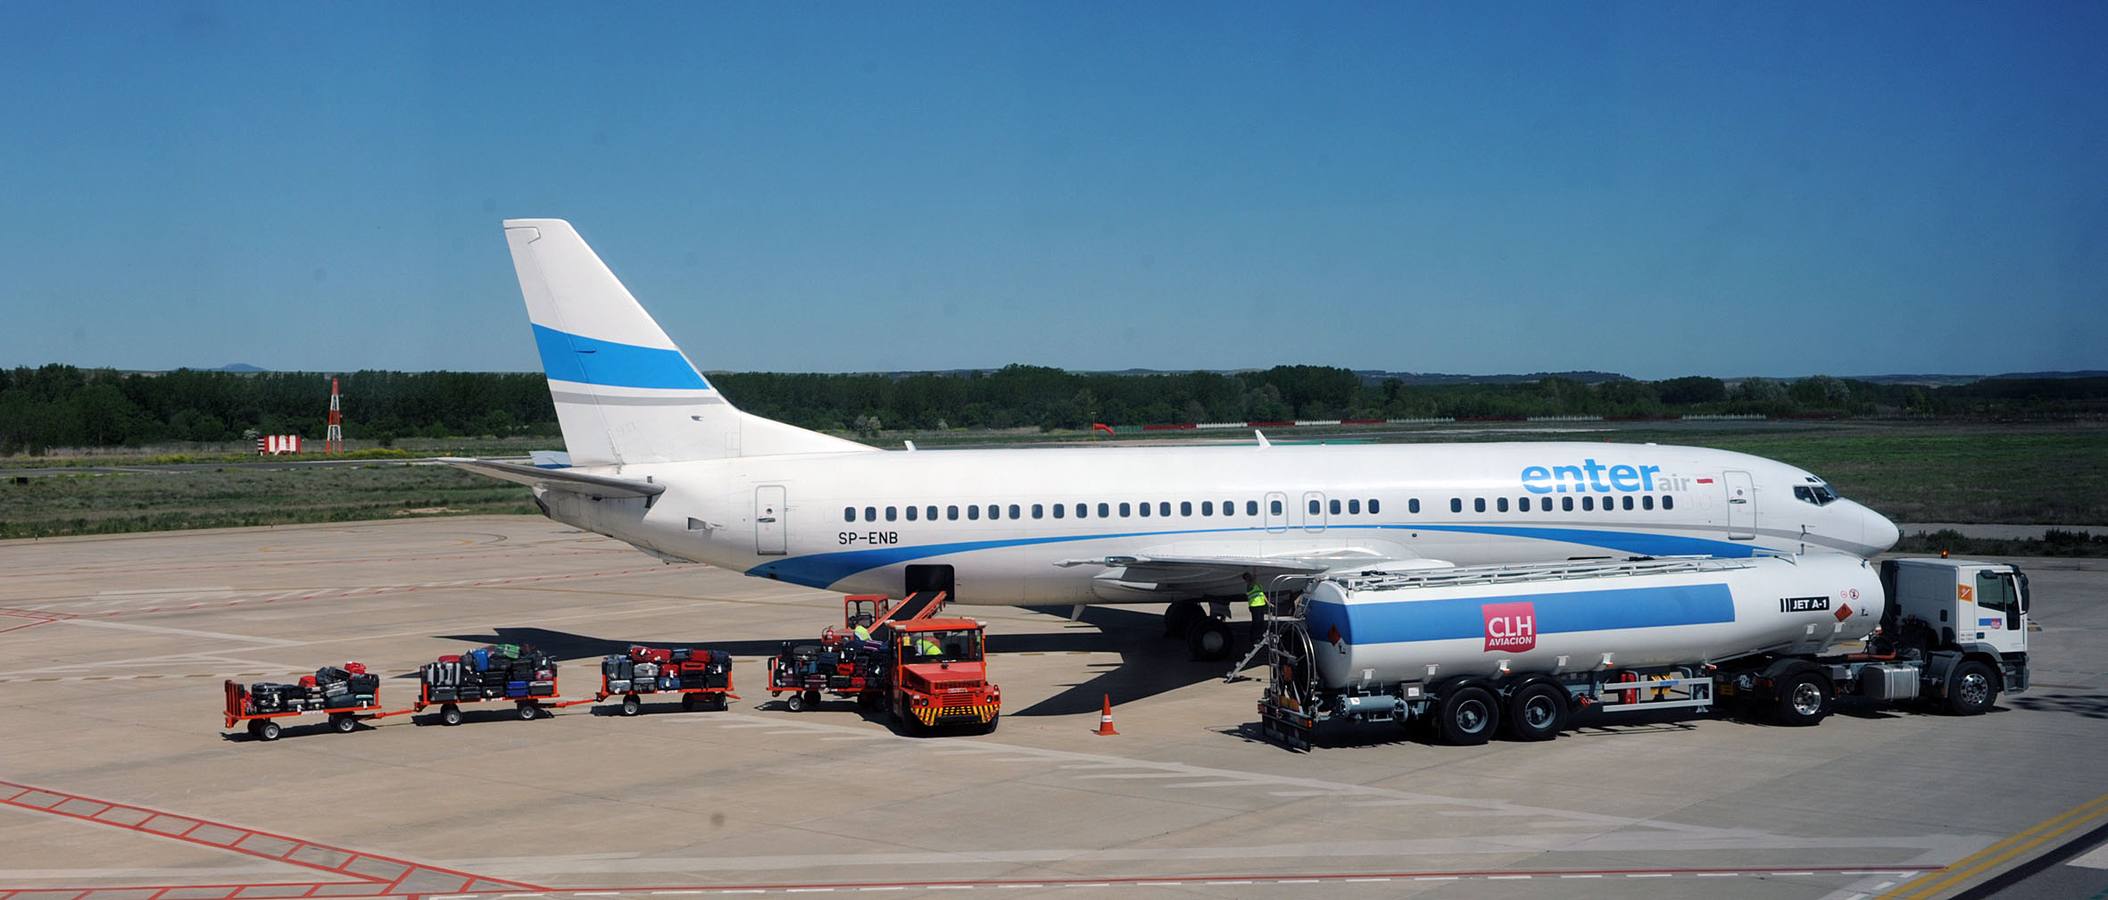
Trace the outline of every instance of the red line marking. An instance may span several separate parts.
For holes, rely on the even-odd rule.
[[[118,804],[55,790],[43,789],[17,783],[0,781],[0,788],[20,788],[24,793],[38,791],[67,799],[80,799],[152,814],[138,825],[127,825],[50,808],[40,808],[24,804],[17,805],[79,820],[135,831],[260,858],[283,862],[308,868],[347,874],[364,882],[379,883],[381,879],[344,871],[341,866],[334,869],[289,858],[281,859],[270,854],[233,845],[253,834],[347,855],[346,865],[363,858],[401,866],[407,871],[418,868],[464,878],[518,887],[529,891],[544,891],[544,887],[506,879],[474,875],[467,872],[321,844],[266,831],[169,813],[151,808]],[[216,843],[189,836],[192,832],[209,825],[244,834],[231,844]],[[145,824],[160,816],[195,822],[191,827],[177,834],[145,828]]]

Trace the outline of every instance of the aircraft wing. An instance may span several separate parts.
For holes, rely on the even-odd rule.
[[[1398,560],[1365,553],[1347,555],[1279,556],[1206,555],[1202,556],[1140,555],[1061,560],[1055,564],[1062,567],[1101,566],[1107,570],[1093,579],[1093,594],[1103,601],[1118,602],[1234,597],[1244,594],[1242,574],[1250,572],[1259,584],[1271,590],[1286,589],[1315,576],[1329,572],[1445,567],[1451,564],[1437,560]]]
[[[662,493],[666,486],[649,482],[576,472],[568,469],[549,469],[507,462],[461,458],[440,458],[442,463],[481,475],[552,491],[561,491],[585,495],[596,499],[617,498],[649,498]]]

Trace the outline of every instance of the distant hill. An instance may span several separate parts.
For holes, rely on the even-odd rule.
[[[264,368],[252,364],[236,362],[225,365],[215,371],[237,373],[257,373],[270,371]]]

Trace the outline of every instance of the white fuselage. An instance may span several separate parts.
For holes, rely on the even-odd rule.
[[[707,563],[797,584],[849,592],[902,593],[908,566],[950,566],[955,602],[1018,605],[1197,599],[1159,592],[1140,597],[1108,589],[1104,567],[1058,567],[1059,561],[1108,556],[1277,557],[1442,561],[1465,566],[1608,557],[1833,552],[1869,557],[1894,543],[1898,532],[1888,520],[1849,500],[1814,501],[1794,490],[1822,483],[1796,467],[1736,452],[1672,446],[1551,442],[1490,444],[1117,447],[828,453],[730,458],[580,469],[666,486],[655,499],[595,499],[563,491],[537,491],[550,516],[675,559]]]

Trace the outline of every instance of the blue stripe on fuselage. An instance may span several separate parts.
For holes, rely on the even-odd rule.
[[[936,556],[1015,547],[1098,540],[1206,534],[1265,532],[1264,527],[1248,527],[997,539],[840,551],[795,557],[764,563],[747,570],[745,574],[776,579],[816,588],[825,588],[865,570]],[[1746,544],[1670,535],[1585,529],[1523,528],[1500,526],[1450,526],[1391,524],[1387,525],[1333,525],[1326,530],[1406,530],[1475,533],[1580,544],[1648,556],[1687,555],[1731,557],[1749,557],[1768,550]],[[1285,529],[1298,537],[1320,533]]]
[[[1536,634],[1545,634],[1724,623],[1736,621],[1732,595],[1727,585],[1715,583],[1639,588],[1429,600],[1405,600],[1354,604],[1310,603],[1306,609],[1310,631],[1319,640],[1328,640],[1335,629],[1344,643],[1362,645],[1422,640],[1476,639],[1485,635],[1484,604],[1531,602]]]
[[[709,385],[677,349],[653,348],[601,340],[560,331],[537,324],[532,326],[543,367],[548,379],[605,386],[696,390],[708,389]]]

